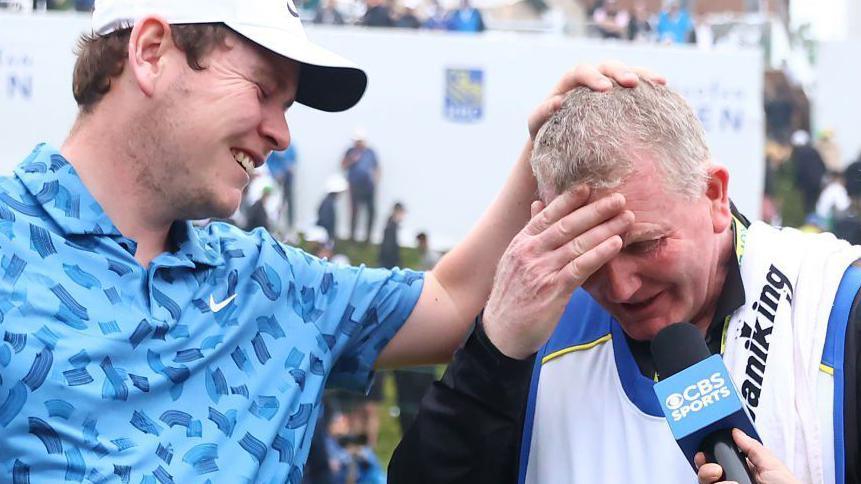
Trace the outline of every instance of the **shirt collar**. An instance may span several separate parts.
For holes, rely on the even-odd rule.
[[[727,324],[727,319],[739,308],[745,304],[745,292],[739,264],[744,248],[745,232],[751,223],[737,209],[732,202],[730,206],[733,219],[732,225],[733,235],[733,256],[729,258],[728,269],[725,281],[717,303],[714,316],[706,333],[706,341],[712,353],[722,352],[721,347],[723,340],[723,333]]]
[[[72,165],[55,149],[43,143],[38,145],[28,157],[15,168],[14,172],[24,186],[49,217],[66,236],[82,235],[124,237],[88,190]],[[171,228],[169,236],[175,249],[169,256],[175,259],[175,265],[182,265],[182,260],[190,260],[195,263],[213,266],[222,265],[224,259],[209,237],[205,237],[188,221],[177,221]]]
[[[176,244],[177,249],[175,255],[187,258],[197,264],[212,266],[219,266],[225,263],[224,258],[221,252],[219,242],[208,236],[208,234],[195,227],[191,221],[176,221],[172,227],[169,235],[171,240]]]
[[[86,188],[72,165],[56,150],[45,144],[40,144],[33,151],[14,171],[25,187],[49,216],[66,235],[100,235],[121,236],[119,231],[110,220],[102,208]]]

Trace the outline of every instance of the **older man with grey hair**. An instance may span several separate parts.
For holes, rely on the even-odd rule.
[[[575,88],[536,136],[531,158],[540,200],[533,203],[533,214],[567,196],[577,208],[557,225],[573,241],[558,250],[580,257],[601,246],[618,251],[578,287],[567,292],[540,277],[529,277],[542,262],[521,263],[542,241],[523,233],[513,239],[496,272],[510,282],[510,272],[525,272],[518,284],[494,287],[475,336],[458,355],[443,380],[426,395],[419,417],[393,458],[392,469],[403,469],[407,463],[417,476],[436,466],[436,482],[492,482],[481,478],[490,468],[497,477],[506,468],[509,482],[539,483],[626,482],[691,482],[698,479],[684,455],[678,450],[652,387],[657,376],[648,342],[662,329],[676,322],[690,322],[701,331],[712,354],[721,354],[765,445],[736,431],[735,442],[747,454],[756,483],[859,482],[858,370],[861,323],[856,307],[861,271],[853,266],[861,250],[829,235],[811,235],[747,221],[728,200],[729,170],[711,160],[701,125],[686,102],[669,88],[642,80],[636,88],[597,92]],[[617,219],[630,224],[620,236],[604,231],[588,216],[615,202],[625,204]],[[723,470],[698,454],[699,482],[718,482]],[[538,321],[524,301],[536,298],[558,301]],[[576,256],[570,270],[580,271]]]

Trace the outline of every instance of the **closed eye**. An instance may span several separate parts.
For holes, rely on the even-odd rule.
[[[256,86],[258,92],[258,96],[261,101],[265,101],[269,99],[269,94],[266,90],[261,84],[257,83]]]
[[[624,250],[630,254],[643,255],[648,255],[654,253],[662,246],[665,239],[663,238],[656,239],[636,242],[627,245]]]

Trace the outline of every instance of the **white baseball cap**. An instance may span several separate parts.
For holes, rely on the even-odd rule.
[[[92,27],[95,34],[104,35],[132,25],[139,19],[149,15],[158,15],[172,24],[222,23],[249,40],[273,52],[302,64],[296,101],[310,107],[329,112],[343,111],[353,106],[361,99],[367,84],[367,77],[364,71],[350,61],[316,45],[308,40],[301,23],[298,12],[292,0],[96,0],[92,18]]]
[[[340,175],[336,174],[330,176],[326,181],[325,185],[327,193],[340,193],[346,191],[348,188],[348,183],[346,179]]]

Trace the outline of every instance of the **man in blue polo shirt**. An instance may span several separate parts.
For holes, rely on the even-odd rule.
[[[117,481],[128,482],[300,482],[324,384],[360,389],[368,387],[374,367],[446,361],[460,342],[490,291],[497,261],[511,239],[527,221],[535,184],[524,152],[501,194],[471,234],[429,273],[338,267],[280,243],[262,229],[247,233],[220,222],[196,229],[187,220],[231,215],[253,170],[262,165],[269,151],[286,149],[290,139],[284,112],[295,101],[326,111],[342,111],[359,102],[366,85],[366,75],[351,63],[307,41],[291,0],[182,0],[105,0],[96,2],[93,35],[82,39],[72,85],[80,113],[60,150],[41,144],[9,176],[0,181],[0,482]],[[584,70],[570,72],[530,120],[531,137],[558,104],[558,95],[577,84],[604,86],[608,83],[599,73]],[[545,227],[564,234],[556,222]]]

